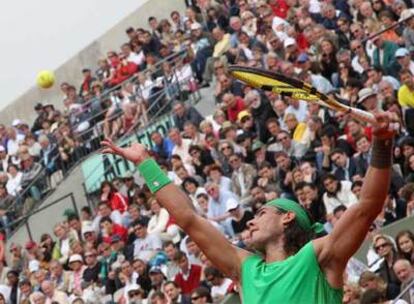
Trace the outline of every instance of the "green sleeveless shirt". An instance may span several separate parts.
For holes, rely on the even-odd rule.
[[[342,303],[342,289],[331,288],[319,266],[312,242],[308,242],[305,246],[300,249],[296,254],[287,258],[286,260],[267,263],[258,255],[252,255],[245,260],[242,265],[242,297],[243,303],[252,304],[277,304],[281,303],[286,304],[326,304],[331,304]]]

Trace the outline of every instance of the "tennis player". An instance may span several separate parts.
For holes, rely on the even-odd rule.
[[[254,219],[248,223],[249,236],[251,244],[258,253],[253,253],[233,246],[222,234],[205,219],[196,214],[188,196],[174,185],[151,157],[143,145],[136,144],[126,148],[120,148],[108,140],[103,141],[103,153],[117,154],[136,164],[147,185],[157,199],[169,212],[186,233],[193,239],[215,266],[241,286],[242,302],[250,304],[273,304],[277,303],[292,304],[306,303],[329,304],[342,303],[343,272],[349,259],[357,250],[363,241],[371,224],[381,211],[389,188],[391,171],[394,132],[390,126],[394,117],[391,112],[375,114],[379,125],[373,131],[374,136],[371,161],[364,182],[359,203],[355,204],[346,211],[328,236],[313,239],[317,226],[310,219],[305,211],[295,202],[285,199],[277,199],[270,201],[258,211]]]

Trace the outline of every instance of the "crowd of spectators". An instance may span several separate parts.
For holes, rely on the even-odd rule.
[[[82,140],[73,140],[74,127],[103,121],[104,136],[115,138],[141,119],[144,125],[151,102],[149,97],[163,87],[177,100],[171,107],[175,126],[164,135],[156,131],[151,134],[153,154],[170,178],[187,193],[199,214],[205,217],[235,245],[249,249],[248,235],[244,233],[249,221],[265,202],[276,197],[292,198],[308,210],[313,220],[323,223],[326,233],[330,232],[347,208],[357,203],[371,155],[372,126],[357,121],[345,114],[331,111],[316,104],[253,89],[231,78],[226,70],[229,64],[259,67],[303,80],[344,103],[370,111],[385,110],[394,112],[401,117],[399,132],[395,139],[394,164],[390,191],[381,215],[374,222],[367,237],[371,244],[367,256],[368,266],[352,259],[344,276],[344,303],[384,303],[397,297],[414,279],[414,233],[406,229],[393,238],[378,231],[385,226],[414,214],[414,61],[414,17],[380,35],[366,39],[385,27],[414,15],[411,1],[354,0],[322,1],[275,0],[259,1],[238,0],[228,1],[200,0],[190,1],[184,15],[174,10],[168,19],[148,18],[150,30],[129,28],[127,32],[130,41],[122,46],[120,53],[108,52],[108,58],[99,61],[99,68],[94,74],[88,69],[83,70],[84,80],[79,91],[69,84],[62,84],[65,110],[61,113],[49,105],[36,105],[39,116],[32,129],[18,120],[12,127],[0,129],[3,145],[0,149],[1,165],[8,181],[0,189],[1,208],[6,209],[13,201],[13,196],[44,166],[50,175],[56,172],[53,144],[58,146],[58,155],[69,163]],[[219,272],[151,194],[133,171],[102,184],[96,211],[85,206],[79,215],[68,209],[66,221],[56,224],[54,230],[24,244],[3,244],[0,248],[0,303],[104,303],[219,303],[228,293],[237,293],[237,286]],[[197,86],[210,87],[215,99],[215,112],[205,116],[183,100]],[[109,100],[96,97],[137,73],[137,82],[125,83]],[[190,54],[184,61],[171,62],[167,56],[188,49]],[[401,295],[400,303],[414,303],[412,288]],[[39,186],[31,185],[30,197],[40,196]],[[167,85],[185,79],[184,90]],[[97,119],[85,119],[84,114],[94,117],[103,108],[109,109]],[[119,118],[114,104],[120,104],[125,114]],[[0,221],[5,225],[9,219],[7,213],[1,212]],[[152,69],[161,58],[166,58],[160,70]],[[63,124],[60,119],[66,116],[69,122]]]
[[[60,87],[62,94],[61,106],[55,106],[50,103],[37,103],[34,108],[37,116],[31,125],[17,118],[13,120],[10,127],[0,123],[0,208],[1,212],[0,227],[7,235],[14,228],[19,218],[25,215],[58,184],[71,167],[85,156],[99,148],[99,143],[103,137],[117,139],[147,125],[150,120],[170,110],[169,100],[187,100],[191,94],[198,89],[191,70],[192,53],[187,50],[188,46],[177,42],[177,38],[172,37],[168,40],[154,34],[153,30],[127,28],[126,33],[127,41],[121,46],[119,51],[108,51],[105,58],[99,59],[97,63],[98,68],[94,71],[87,67],[82,70],[82,81],[78,88],[68,82],[61,82]],[[150,26],[158,22],[155,18],[148,22]]]

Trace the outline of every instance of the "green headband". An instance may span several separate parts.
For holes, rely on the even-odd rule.
[[[292,212],[295,214],[295,218],[300,227],[306,231],[312,231],[316,233],[320,233],[324,231],[323,224],[316,222],[312,224],[312,223],[305,210],[297,203],[289,199],[279,198],[268,202],[266,205],[267,206],[275,207],[283,211],[288,212]]]

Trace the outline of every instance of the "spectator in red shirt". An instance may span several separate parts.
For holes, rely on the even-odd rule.
[[[227,115],[228,120],[234,123],[235,122],[237,121],[237,117],[238,113],[246,109],[246,106],[243,99],[241,97],[233,95],[232,93],[225,93],[223,96],[222,100],[223,104],[226,109]]]
[[[268,3],[272,10],[274,15],[283,19],[286,19],[289,9],[289,5],[287,4],[285,0],[269,0]]]
[[[82,70],[83,78],[84,76],[83,81],[80,87],[79,95],[82,96],[84,92],[90,92],[91,90],[91,85],[95,80],[96,82],[96,78],[93,77],[89,68],[85,68]]]
[[[103,217],[100,221],[100,225],[102,236],[103,241],[106,243],[111,244],[114,236],[119,236],[122,241],[125,242],[127,241],[128,231],[127,229],[120,225],[113,223],[110,217]]]
[[[200,285],[200,281],[202,272],[201,266],[189,263],[187,256],[182,252],[180,251],[175,254],[174,258],[174,262],[179,265],[180,269],[174,280],[181,289],[183,295],[190,295],[192,291]]]
[[[128,203],[127,199],[123,195],[116,191],[111,182],[107,181],[104,181],[101,185],[101,202],[106,202],[112,210],[118,210],[121,214],[125,212],[126,211],[128,207]]]
[[[111,61],[112,66],[116,65],[115,70],[113,75],[110,81],[110,86],[115,86],[121,83],[129,78],[138,71],[138,67],[134,62],[128,61],[125,55],[121,55],[117,64],[116,63],[116,61]]]
[[[344,138],[352,147],[356,152],[357,149],[355,139],[360,137],[365,135],[370,142],[372,139],[372,128],[368,126],[366,127],[362,126],[359,122],[353,119],[350,119],[347,123],[346,127],[344,131]]]

